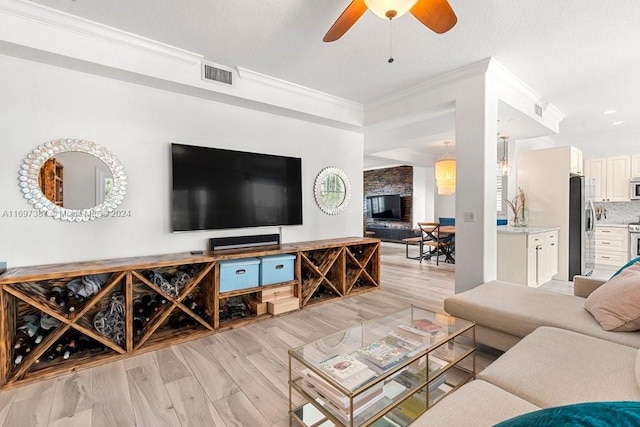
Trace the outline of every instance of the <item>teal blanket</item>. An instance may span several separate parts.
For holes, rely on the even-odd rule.
[[[519,416],[499,423],[494,427],[545,427],[549,426],[574,427],[640,427],[640,401],[621,401],[619,402],[601,402],[583,403],[544,409]]]

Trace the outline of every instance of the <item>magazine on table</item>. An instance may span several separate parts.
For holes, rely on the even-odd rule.
[[[358,350],[358,352],[365,360],[370,362],[383,369],[387,369],[401,361],[408,356],[409,351],[408,349],[399,347],[393,344],[393,339],[386,337],[379,340],[369,343]]]
[[[423,331],[432,333],[436,332],[444,332],[445,328],[441,325],[428,319],[416,319],[412,321],[413,326],[418,329]]]
[[[343,354],[345,355],[337,355],[320,363],[320,366],[331,375],[338,380],[342,381],[347,379],[358,373],[371,371],[367,365],[351,355]],[[370,372],[371,376],[375,376],[375,372]]]

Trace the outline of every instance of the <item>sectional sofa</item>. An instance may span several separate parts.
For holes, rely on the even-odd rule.
[[[491,426],[524,414],[535,416],[541,409],[586,402],[640,401],[640,332],[607,332],[585,307],[589,296],[605,282],[578,276],[574,279],[574,295],[565,295],[505,282],[493,281],[445,300],[445,310],[452,315],[476,322],[476,338],[479,343],[507,351],[478,375],[476,379],[450,394],[414,422],[413,426]],[[611,288],[609,284],[598,291],[598,295]],[[628,300],[636,297],[632,295],[624,297]],[[640,264],[637,270],[640,279]]]

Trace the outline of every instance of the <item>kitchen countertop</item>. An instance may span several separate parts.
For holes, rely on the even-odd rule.
[[[522,233],[531,234],[540,233],[559,230],[559,227],[546,227],[534,226],[520,227],[516,227],[509,225],[499,226],[497,228],[498,233]]]

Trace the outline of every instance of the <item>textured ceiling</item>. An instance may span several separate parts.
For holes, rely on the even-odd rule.
[[[640,128],[640,0],[449,0],[458,17],[458,24],[448,33],[438,36],[408,14],[391,23],[394,62],[389,65],[390,23],[367,12],[342,39],[332,43],[323,43],[322,38],[350,0],[37,0],[35,2],[95,21],[204,55],[205,59],[230,67],[242,67],[364,104],[437,75],[491,56],[567,115],[561,126],[561,134],[572,136],[611,130],[610,120],[626,120],[620,128]],[[617,109],[616,117],[602,116],[602,110]]]

